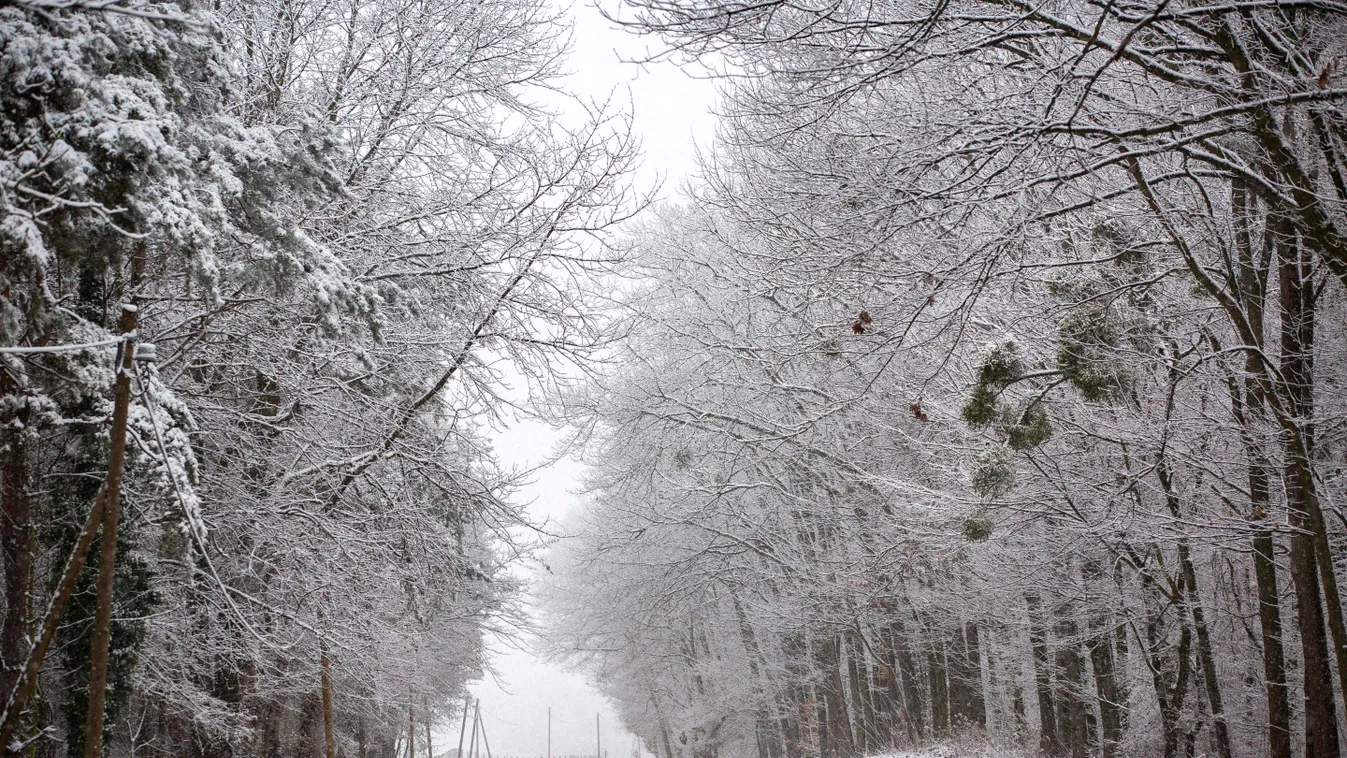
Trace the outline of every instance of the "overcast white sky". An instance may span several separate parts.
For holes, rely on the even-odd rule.
[[[657,174],[667,177],[662,197],[672,197],[684,178],[695,172],[695,149],[709,147],[715,131],[715,84],[697,67],[681,68],[669,60],[642,65],[626,62],[643,59],[662,49],[658,40],[638,36],[613,27],[596,9],[593,0],[576,0],[568,7],[574,21],[574,46],[570,57],[571,91],[603,102],[611,92],[617,104],[631,104],[635,131],[643,145],[644,160],[636,178],[638,186],[650,186]],[[600,0],[601,6],[614,12],[621,10],[620,0]],[[564,5],[569,0],[557,0]]]
[[[611,27],[589,0],[579,0],[569,7],[575,24],[574,47],[570,60],[570,90],[602,103],[612,95],[616,104],[632,109],[635,130],[643,146],[644,159],[635,180],[639,188],[649,188],[663,178],[662,198],[670,198],[694,172],[697,147],[708,148],[714,134],[715,83],[692,75],[669,62],[640,66],[623,61],[643,58],[659,44]],[[479,699],[491,749],[494,756],[544,756],[547,746],[547,708],[552,707],[552,755],[594,754],[596,741],[595,714],[600,714],[604,752],[611,758],[631,757],[633,737],[622,729],[609,705],[578,676],[544,662],[526,651],[500,650],[492,658],[499,678],[477,683],[471,690]],[[580,466],[565,459],[540,472],[523,496],[532,501],[533,519],[555,521],[577,503],[574,494]],[[497,451],[505,465],[532,467],[547,459],[558,435],[538,422],[519,421],[496,435]],[[459,723],[437,729],[435,753],[457,747]]]

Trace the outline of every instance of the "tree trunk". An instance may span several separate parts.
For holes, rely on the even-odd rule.
[[[320,638],[320,659],[323,723],[324,735],[325,758],[336,758],[336,746],[334,726],[332,682],[330,672],[330,661],[326,641]]]
[[[20,386],[12,380],[8,371],[0,369],[0,396],[12,396],[19,400],[15,412],[0,419],[0,427],[8,430],[0,440],[4,454],[0,461],[0,558],[5,574],[5,596],[6,612],[0,634],[0,694],[11,691],[21,672],[28,653],[28,592],[31,576],[31,528],[29,508],[27,454],[24,437],[28,434],[28,408]]]
[[[925,718],[925,705],[922,701],[919,684],[918,659],[913,655],[912,644],[903,624],[895,623],[891,629],[894,667],[897,671],[900,679],[898,683],[902,690],[902,702],[910,735],[914,742],[925,737],[927,730],[927,722]]]
[[[1059,640],[1056,651],[1056,668],[1060,675],[1057,690],[1058,735],[1064,744],[1065,752],[1074,758],[1085,758],[1090,749],[1093,731],[1085,705],[1083,688],[1084,680],[1083,662],[1075,638],[1077,631],[1075,622],[1068,617],[1058,623],[1058,634]]]
[[[986,705],[982,685],[981,654],[978,625],[968,622],[955,632],[950,650],[949,681],[951,721],[955,728],[971,726],[986,727]]]
[[[1291,568],[1301,640],[1304,686],[1306,758],[1338,757],[1339,741],[1328,641],[1320,591],[1320,574],[1313,514],[1317,512],[1312,466],[1313,436],[1313,348],[1314,336],[1313,283],[1309,279],[1303,251],[1291,234],[1283,234],[1277,245],[1279,267],[1281,320],[1281,372],[1288,413],[1295,428],[1284,433],[1286,458],[1284,475],[1289,525],[1295,530],[1291,537]]]
[[[1035,678],[1039,709],[1040,729],[1040,748],[1046,755],[1055,756],[1061,753],[1062,745],[1057,729],[1057,720],[1052,683],[1052,668],[1047,641],[1047,632],[1042,619],[1043,608],[1036,592],[1027,592],[1025,596],[1029,618],[1030,641],[1035,667]]]
[[[902,710],[902,691],[899,681],[899,676],[892,654],[892,641],[888,639],[889,626],[876,630],[874,647],[861,629],[859,619],[855,619],[856,634],[863,647],[867,662],[867,677],[871,717],[873,721],[868,731],[869,749],[895,746],[903,736],[911,739],[911,734],[901,734]]]
[[[1263,648],[1263,663],[1268,714],[1268,734],[1271,758],[1291,758],[1291,715],[1287,684],[1273,539],[1270,531],[1262,530],[1255,534],[1253,540],[1255,571],[1259,603],[1259,614]]]
[[[848,720],[852,726],[853,746],[860,755],[869,755],[876,746],[873,736],[874,717],[873,708],[873,694],[877,691],[870,676],[871,667],[868,663],[864,648],[859,639],[859,632],[842,632],[841,637],[846,655],[846,663],[848,694]]]
[[[1178,539],[1177,549],[1184,592],[1183,603],[1192,619],[1198,646],[1198,654],[1203,669],[1205,689],[1213,718],[1213,729],[1220,758],[1230,758],[1231,752],[1228,727],[1225,718],[1220,687],[1215,666],[1214,655],[1197,586],[1196,573],[1192,562],[1189,540],[1184,536]],[[1176,520],[1181,520],[1183,515],[1178,495],[1174,488],[1171,469],[1167,458],[1159,457],[1156,470],[1169,511]]]
[[[759,692],[776,692],[763,673],[768,669],[751,623],[736,593],[731,590],[730,595],[738,626],[739,635],[748,661],[749,672]],[[769,710],[768,704],[764,702],[758,705],[755,730],[755,739],[761,758],[778,758],[781,752],[779,732]]]
[[[1167,654],[1170,646],[1164,620],[1169,608],[1182,602],[1184,583],[1182,575],[1174,582],[1169,582],[1167,576],[1157,578],[1149,561],[1143,563],[1140,556],[1134,556],[1143,588],[1148,597],[1159,599],[1164,603],[1161,607],[1150,609],[1143,646],[1155,691],[1162,729],[1163,751],[1164,758],[1177,758],[1184,737],[1181,717],[1188,690],[1191,667],[1191,653],[1192,631],[1186,616],[1178,615],[1179,637],[1172,659]],[[1157,556],[1155,563],[1162,562],[1160,547],[1153,547]],[[1173,587],[1166,592],[1165,585]]]
[[[87,556],[102,520],[107,490],[105,483],[99,494],[64,568],[56,590],[43,617],[42,627],[36,643],[30,651],[20,676],[7,693],[3,715],[0,719],[0,745],[8,746],[17,730],[23,710],[35,691],[40,670],[83,570]]]
[[[1101,727],[1100,745],[1102,758],[1116,758],[1118,745],[1121,740],[1123,703],[1117,678],[1111,631],[1103,618],[1096,617],[1091,625],[1092,638],[1089,643],[1089,654],[1096,687],[1096,694],[1099,706]]]
[[[1114,656],[1115,670],[1124,674],[1115,680],[1118,690],[1121,709],[1120,716],[1120,733],[1127,733],[1130,710],[1129,706],[1131,690],[1126,674],[1129,670],[1130,650],[1128,642],[1128,626],[1124,623],[1119,623],[1114,631]]]
[[[823,699],[826,728],[826,756],[842,758],[850,758],[855,752],[845,699],[841,657],[840,634],[833,634],[828,636],[825,642],[821,647],[819,663],[825,672],[823,692]]]
[[[1205,687],[1213,719],[1213,729],[1220,758],[1231,758],[1231,747],[1228,728],[1225,717],[1220,686],[1215,665],[1214,655],[1196,583],[1196,575],[1191,559],[1187,537],[1180,539],[1178,551],[1189,599],[1189,609],[1192,616],[1198,644],[1198,652],[1203,670]]]
[[[945,642],[933,632],[928,639],[928,670],[932,719],[931,717],[932,733],[937,738],[949,737],[950,732],[950,715]]]
[[[1270,758],[1291,758],[1291,724],[1273,536],[1267,525],[1270,515],[1270,464],[1255,432],[1258,427],[1266,424],[1265,370],[1258,353],[1263,351],[1265,338],[1266,278],[1271,255],[1255,259],[1247,189],[1241,181],[1232,182],[1232,207],[1236,227],[1237,277],[1241,306],[1255,344],[1246,352],[1243,388],[1231,377],[1230,392],[1233,413],[1238,423],[1245,453],[1250,504],[1249,517],[1257,526],[1251,541],[1257,590],[1267,711],[1267,724]],[[1271,236],[1274,226],[1270,216],[1266,235]]]
[[[665,758],[674,758],[674,754],[671,743],[667,727],[663,719],[659,717],[659,724],[661,739],[664,750]]]

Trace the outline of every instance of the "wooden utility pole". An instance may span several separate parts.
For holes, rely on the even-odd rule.
[[[435,758],[433,750],[432,737],[431,720],[427,714],[427,717],[424,722],[425,735],[426,739],[426,749],[428,758]],[[430,711],[428,704],[428,698],[423,697],[423,710],[429,715]]]
[[[457,750],[455,758],[463,758],[463,753],[464,741],[466,733],[467,720],[469,708],[469,701],[465,696],[464,710]]]
[[[484,719],[478,717],[478,725],[481,735],[483,747],[486,753],[487,758],[492,758],[488,740],[485,728]]]
[[[476,749],[478,726],[479,716],[480,700],[474,701],[474,708],[472,730],[469,747],[469,754],[470,758],[476,758]]]
[[[596,712],[596,758],[602,758],[601,739],[600,714]]]
[[[552,743],[551,739],[552,735],[552,726],[551,709],[549,705],[547,709],[547,758],[551,758],[551,747]]]
[[[136,328],[138,324],[138,308],[125,302],[122,306],[121,330],[124,338],[119,348],[109,463],[102,519],[99,572],[97,582],[97,597],[90,656],[91,671],[84,754],[85,758],[101,758],[104,720],[115,563],[116,559],[120,493],[125,457],[127,422],[130,402]]]

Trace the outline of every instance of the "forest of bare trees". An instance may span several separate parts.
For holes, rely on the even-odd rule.
[[[489,637],[530,626],[524,562],[551,540],[537,596],[547,654],[587,674],[656,758],[862,758],[939,742],[1049,758],[1332,758],[1347,750],[1347,627],[1341,592],[1347,548],[1347,4],[1322,0],[605,0],[601,10],[663,57],[719,78],[719,132],[681,198],[654,207],[632,185],[642,148],[629,113],[589,103],[567,89],[568,7],[533,0],[14,0],[0,5],[0,744],[4,756],[411,758],[432,752],[431,727],[460,716],[466,686],[485,672]],[[533,524],[490,435],[521,409],[565,426],[586,467],[582,504],[558,526]]]
[[[1346,565],[1347,362],[1347,8],[1330,3],[1049,0],[776,1],[627,0],[622,19],[635,32],[662,35],[670,55],[699,59],[726,73],[720,137],[689,200],[644,221],[630,239],[634,277],[623,301],[633,327],[617,368],[569,401],[590,466],[588,507],[574,518],[546,594],[554,653],[590,672],[657,756],[850,757],[944,739],[977,739],[1054,756],[1340,756],[1347,643],[1339,583]]]

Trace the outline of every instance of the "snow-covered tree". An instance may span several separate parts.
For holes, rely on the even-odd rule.
[[[562,366],[583,366],[611,337],[591,298],[592,280],[612,263],[603,230],[638,207],[621,182],[634,152],[622,119],[599,110],[551,122],[538,102],[556,97],[564,27],[539,4],[389,3],[187,6],[174,3],[21,3],[3,10],[4,234],[2,317],[4,424],[5,692],[22,691],[34,633],[49,619],[62,621],[33,698],[17,697],[7,712],[7,750],[83,753],[96,561],[90,559],[64,613],[43,611],[70,554],[100,553],[80,537],[106,474],[119,302],[139,305],[138,341],[153,343],[158,362],[135,362],[113,616],[106,739],[112,751],[163,754],[393,754],[405,729],[447,715],[483,664],[483,635],[514,624],[518,586],[505,567],[529,551],[516,527],[527,525],[482,429],[499,409],[504,364],[546,392]]]

